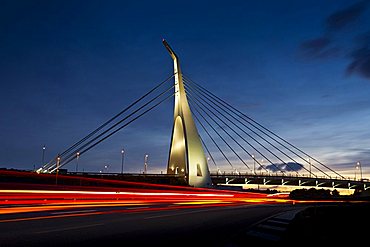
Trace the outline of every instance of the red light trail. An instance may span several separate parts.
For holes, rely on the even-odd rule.
[[[79,216],[86,216],[95,214],[124,213],[134,213],[148,211],[173,210],[190,208],[213,207],[224,207],[251,204],[292,204],[297,201],[290,200],[288,194],[272,194],[245,192],[226,190],[186,187],[122,181],[81,177],[61,176],[58,178],[73,181],[93,182],[97,184],[110,185],[108,186],[76,186],[64,185],[24,183],[0,183],[0,223],[5,222],[31,220]],[[54,175],[44,174],[40,174],[12,172],[6,172],[6,175],[33,177],[45,179],[50,179]],[[4,175],[3,170],[0,175]],[[14,217],[8,217],[14,215]]]

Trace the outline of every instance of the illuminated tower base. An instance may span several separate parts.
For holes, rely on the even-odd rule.
[[[177,56],[165,40],[162,42],[169,52],[174,61],[175,88],[174,122],[168,162],[167,174],[175,174],[184,175],[189,185],[196,187],[208,187],[212,185],[206,157],[205,156],[202,144],[189,107],[183,83],[179,60]]]

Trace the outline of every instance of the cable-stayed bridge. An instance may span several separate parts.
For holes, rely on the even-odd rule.
[[[207,187],[217,184],[248,184],[281,185],[340,188],[366,190],[370,187],[370,183],[362,178],[362,166],[358,166],[360,179],[349,179],[314,157],[286,140],[228,103],[182,73],[178,57],[164,39],[163,43],[174,61],[174,73],[147,92],[135,101],[91,132],[58,154],[55,158],[38,169],[37,173],[58,173],[60,169],[81,156],[110,137],[158,107],[164,102],[174,98],[174,119],[167,168],[167,175],[178,177],[185,180],[187,184],[196,187]],[[230,167],[231,173],[222,172],[220,168],[224,163]],[[212,175],[209,169],[211,165],[215,166],[217,173]],[[247,172],[242,172],[236,168],[242,165]]]

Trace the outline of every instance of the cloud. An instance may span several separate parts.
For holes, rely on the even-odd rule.
[[[345,70],[346,74],[349,75],[356,74],[370,80],[370,32],[364,35],[360,38],[360,42],[351,48],[347,47],[341,47],[338,38],[338,34],[346,27],[356,24],[356,23],[366,10],[370,1],[366,0],[364,1],[360,1],[340,10],[337,11],[328,16],[325,21],[325,28],[322,36],[318,38],[310,39],[303,41],[299,47],[299,50],[303,56],[303,57],[311,59],[320,59],[331,58],[340,55],[342,51],[350,49],[351,51],[348,57],[350,61]]]
[[[330,38],[326,37],[320,37],[318,38],[317,38],[305,41],[300,45],[300,50],[303,54],[305,57],[312,58],[325,58],[335,56],[339,51],[339,49],[335,47],[331,47],[332,41]]]
[[[304,49],[315,51],[315,52],[320,51],[326,48],[327,48],[330,43],[331,42],[329,38],[325,37],[321,37],[319,38],[318,38],[306,41],[302,43],[301,48]]]
[[[300,47],[300,51],[304,57],[309,58],[316,58],[322,59],[334,57],[340,53],[340,49],[336,46],[333,33],[338,32],[345,27],[356,22],[356,21],[362,14],[366,9],[368,1],[361,1],[341,10],[335,12],[328,17],[325,22],[325,27],[326,29],[322,37],[307,40],[301,43]]]
[[[351,58],[351,62],[347,67],[346,71],[348,75],[355,74],[359,75],[365,78],[370,79],[370,32],[367,33],[363,35],[361,35],[359,40],[360,44],[350,53],[349,57]]]
[[[361,1],[359,2],[354,4],[344,9],[338,11],[332,14],[327,18],[326,22],[326,26],[329,31],[337,31],[344,28],[345,27],[356,22],[356,21],[361,15],[365,10],[369,2],[367,1]]]

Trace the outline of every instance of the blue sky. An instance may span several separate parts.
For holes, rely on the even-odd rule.
[[[49,160],[172,74],[172,61],[162,44],[165,37],[180,57],[183,71],[189,77],[273,131],[334,169],[353,177],[356,161],[361,162],[364,173],[370,173],[370,129],[368,125],[370,118],[370,9],[369,1],[326,1],[318,3],[312,1],[230,1],[226,3],[215,1],[30,1],[1,1],[0,18],[0,167],[30,169],[41,165],[42,146],[46,145],[45,159]],[[118,133],[79,159],[81,170],[96,171],[109,164],[110,171],[120,171],[121,149],[126,149],[125,171],[138,172],[143,169],[144,155],[149,153],[149,172],[165,171],[172,127],[173,101],[168,101],[153,112]],[[66,167],[74,170],[74,162]]]

